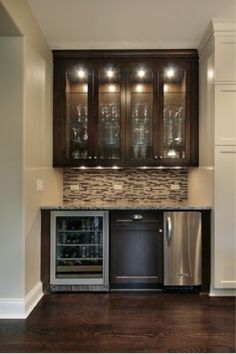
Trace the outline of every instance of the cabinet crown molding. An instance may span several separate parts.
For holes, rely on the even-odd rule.
[[[223,36],[231,36],[236,37],[236,20],[235,18],[231,18],[223,19],[218,18],[216,19],[212,19],[208,25],[200,42],[198,47],[198,51],[200,58],[203,53],[207,45],[211,39],[212,37]]]
[[[128,50],[124,49],[102,49],[80,50],[73,49],[69,50],[52,50],[54,60],[79,60],[116,60],[122,61],[133,60],[152,60],[170,58],[174,59],[192,60],[198,60],[198,54],[197,49],[136,49],[132,49]]]

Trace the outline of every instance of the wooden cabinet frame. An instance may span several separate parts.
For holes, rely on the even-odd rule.
[[[149,167],[164,166],[174,167],[175,166],[198,166],[198,55],[196,50],[53,50],[54,64],[54,102],[53,167],[80,167],[83,165],[90,167],[100,166],[109,167],[116,165],[122,167],[138,167],[145,166]],[[132,161],[129,157],[129,147],[130,139],[127,127],[128,122],[129,98],[128,67],[133,64],[142,63],[152,64],[154,69],[153,88],[153,159]],[[169,63],[174,63],[186,69],[187,73],[186,126],[186,158],[181,160],[161,159],[161,144],[163,132],[163,123],[162,118],[163,106],[162,82],[160,70]],[[121,87],[121,158],[116,160],[99,160],[98,137],[98,71],[100,66],[110,62],[119,65],[123,73],[123,76],[120,83]],[[89,155],[90,159],[72,159],[68,157],[68,143],[66,121],[65,73],[68,66],[78,63],[79,61],[88,67],[89,74],[88,83],[88,144]]]

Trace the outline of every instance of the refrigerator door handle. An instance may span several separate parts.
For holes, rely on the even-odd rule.
[[[169,215],[167,218],[167,230],[166,234],[167,238],[167,245],[169,246],[170,243],[172,239],[172,227],[171,218]]]

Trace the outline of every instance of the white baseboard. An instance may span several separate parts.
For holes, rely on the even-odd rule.
[[[40,280],[34,287],[26,296],[25,298],[0,298],[0,319],[23,319],[27,318],[30,313],[40,300],[42,298],[43,294],[42,289],[42,284]]]
[[[209,296],[220,296],[224,297],[231,296],[236,296],[236,289],[216,289],[211,286]]]
[[[40,281],[39,281],[30,292],[26,295],[25,300],[25,318],[27,318],[30,313],[34,308],[43,296],[42,286],[42,282]]]
[[[1,298],[0,301],[0,319],[20,319],[25,318],[25,306],[24,299],[22,298]]]

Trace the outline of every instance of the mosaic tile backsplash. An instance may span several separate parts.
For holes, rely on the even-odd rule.
[[[132,204],[135,203],[149,204],[156,203],[183,203],[187,201],[188,181],[187,170],[137,170],[133,169],[125,170],[100,170],[96,171],[92,170],[83,171],[76,169],[66,168],[64,171],[64,179],[63,188],[64,202],[72,203],[105,204],[110,204],[119,202]],[[180,190],[171,190],[171,184],[179,184]],[[71,190],[69,185],[75,185],[79,183],[79,190]],[[114,185],[123,185],[122,190],[114,190]]]

